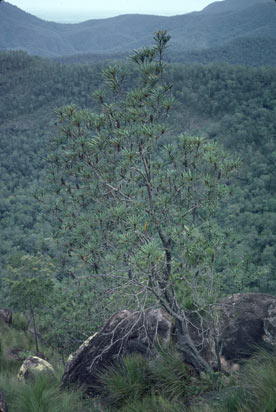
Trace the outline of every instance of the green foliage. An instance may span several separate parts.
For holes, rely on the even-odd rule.
[[[33,322],[34,332],[34,336],[36,344],[36,350],[39,351],[38,344],[38,336],[35,315],[39,308],[43,307],[49,298],[54,286],[52,279],[50,277],[54,269],[53,264],[46,258],[39,254],[35,256],[28,255],[13,260],[8,268],[9,274],[8,282],[10,286],[9,301],[12,308],[18,309],[24,311],[28,311]]]
[[[10,352],[10,350],[15,349],[15,352],[22,351],[27,351],[32,350],[35,352],[32,336],[26,332],[17,328],[8,326],[1,319],[0,322],[0,375],[3,380],[7,379],[7,376],[16,375],[21,365],[22,361],[18,361],[16,356],[13,356]]]
[[[264,66],[276,66],[276,60],[274,52],[273,54],[274,44],[274,39],[270,37],[258,36],[255,34],[253,37],[238,37],[223,45],[206,49],[185,51],[181,54],[173,51],[170,54],[170,61],[186,64],[203,64],[201,65],[216,63],[222,64],[227,63],[233,65],[255,66],[259,67]]]
[[[12,388],[16,390],[13,393],[13,402],[11,399],[9,403],[11,406],[11,411],[32,412],[44,412],[53,411],[57,412],[66,411],[77,411],[80,405],[80,394],[72,392],[60,392],[56,381],[52,378],[46,375],[41,374],[36,376],[33,383],[25,385],[20,384]],[[7,398],[9,401],[9,394]]]
[[[217,390],[220,377],[215,378],[207,374],[200,377],[196,377],[192,368],[184,363],[180,353],[173,347],[159,347],[154,357],[148,359],[140,355],[134,354],[128,355],[119,362],[108,368],[105,372],[100,374],[100,382],[102,386],[96,389],[101,392],[101,398],[106,406],[110,406],[117,410],[124,410],[142,411],[143,407],[150,411],[165,410],[178,411],[180,406],[187,405],[190,400],[208,391]]]
[[[214,277],[212,248],[218,239],[212,227],[212,217],[216,208],[229,191],[228,180],[237,165],[217,144],[202,138],[182,134],[168,144],[164,142],[168,129],[167,120],[173,101],[170,93],[171,85],[165,82],[163,55],[170,37],[164,32],[159,32],[154,36],[155,46],[136,51],[132,57],[138,72],[138,82],[130,88],[124,89],[125,74],[118,68],[110,66],[103,72],[104,88],[96,93],[99,101],[99,113],[94,113],[88,110],[79,110],[73,105],[58,110],[59,133],[49,157],[50,167],[49,176],[50,196],[45,199],[51,201],[58,229],[56,233],[72,263],[78,261],[97,277],[107,274],[109,291],[126,288],[126,294],[136,293],[137,301],[141,304],[140,298],[146,302],[148,291],[173,315],[180,310],[177,301],[176,279],[182,283],[181,290],[197,291],[193,295],[198,306],[204,304],[216,281],[209,281]]]
[[[168,399],[175,399],[182,398],[187,400],[194,395],[200,392],[199,381],[197,382],[198,388],[193,387],[192,370],[188,365],[184,363],[181,354],[172,347],[166,348],[167,347],[161,348],[157,351],[156,357],[150,362],[151,373],[154,383],[154,393],[160,393]]]
[[[77,279],[79,280],[66,279],[56,282],[53,292],[47,301],[47,305],[40,314],[39,319],[40,329],[45,343],[59,353],[64,359],[77,349],[87,337],[91,336],[101,328],[103,324],[103,320],[109,317],[114,313],[116,306],[110,299],[110,294],[102,289],[103,286],[89,277],[88,279]]]
[[[276,362],[275,352],[271,353],[261,351],[247,363],[244,373],[243,383],[244,393],[244,403],[240,409],[241,411],[248,412],[254,408],[255,411],[273,412],[275,410],[276,396],[275,384],[276,378],[275,372]]]
[[[96,410],[91,405],[91,409],[86,409],[83,401],[81,391],[61,391],[59,387],[59,382],[54,378],[46,374],[38,374],[33,381],[27,384],[17,381],[16,377],[4,375],[1,372],[0,377],[0,386],[9,407],[9,411],[14,412],[46,412],[50,411],[59,412],[66,411],[71,412],[79,412]]]
[[[141,412],[145,411],[150,412],[184,412],[189,410],[184,407],[182,402],[173,401],[159,395],[153,395],[150,397],[146,397],[141,400],[135,401],[128,404],[125,408],[121,408],[121,411],[128,412]]]
[[[7,325],[1,320],[0,324],[1,336],[1,341],[2,353],[4,353],[8,348],[12,348],[14,347],[19,348],[22,350],[30,350],[34,349],[34,348],[31,335],[23,329],[19,329],[17,325],[15,326],[10,327]],[[25,323],[24,326],[25,328]]]
[[[31,382],[25,383],[17,381],[17,374],[22,363],[21,355],[25,356],[35,353],[35,349],[31,335],[24,330],[21,330],[17,321],[15,325],[9,326],[0,320],[0,388],[5,398],[10,412],[50,412],[54,411],[58,412],[67,411],[78,412],[99,411],[92,401],[86,402],[83,394],[79,391],[60,391],[60,380],[63,372],[63,368],[58,361],[56,353],[44,346],[41,349],[55,367],[55,372],[56,378],[48,374],[43,374],[37,375]],[[20,360],[17,360],[10,350],[14,350],[20,356]],[[20,318],[18,314],[15,318]]]
[[[208,401],[208,396],[197,405],[191,408],[191,412],[198,412],[204,409],[207,412],[249,412],[253,411],[260,412],[274,412],[275,408],[275,352],[270,352],[260,351],[251,359],[246,362],[240,374],[236,378],[236,382],[234,386],[230,386],[220,391],[210,394],[210,398]]]
[[[13,328],[20,330],[26,331],[28,327],[28,324],[26,316],[25,316],[20,312],[13,312],[12,324]]]
[[[101,389],[103,398],[106,400],[107,404],[118,408],[122,406],[127,405],[132,401],[139,400],[148,394],[151,389],[151,382],[148,364],[146,359],[142,356],[136,354],[125,357],[122,361],[111,367],[105,372],[101,374],[100,381],[103,386]]]
[[[43,256],[39,254],[36,256],[27,255],[19,258],[19,261],[15,261],[8,267],[10,288],[10,302],[13,308],[21,310],[28,310],[31,312],[35,309],[44,305],[53,288],[53,283],[50,277],[54,269],[53,264],[43,257]]]
[[[270,67],[256,69],[225,65],[187,66],[179,65],[168,65],[163,75],[166,82],[175,84],[172,90],[177,103],[167,119],[169,126],[193,135],[202,135],[214,139],[235,150],[242,161],[242,167],[235,183],[237,187],[219,219],[224,224],[229,238],[229,228],[232,227],[232,236],[239,245],[223,267],[225,272],[229,272],[224,280],[227,293],[249,289],[272,293],[275,287],[274,273],[275,261],[274,235],[275,207],[273,201],[275,194],[274,178],[275,124],[274,104],[275,96],[275,69]],[[56,107],[74,102],[81,107],[95,107],[91,95],[100,82],[100,65],[63,65],[28,56],[25,52],[0,52],[0,68],[3,81],[1,88],[3,97],[0,109],[2,122],[0,128],[2,136],[1,145],[0,223],[1,227],[0,258],[1,278],[8,255],[35,254],[37,250],[57,256],[58,263],[62,261],[61,254],[55,247],[50,235],[50,225],[45,217],[41,218],[41,203],[34,200],[33,193],[37,186],[44,187],[43,172],[49,137],[55,133],[53,123],[48,121]],[[135,82],[137,75],[133,69],[127,66],[130,77],[122,86],[123,90]],[[232,282],[234,270],[244,273],[243,281]],[[167,143],[173,143],[174,137],[170,134],[161,139]],[[71,260],[70,265],[71,272],[75,270]],[[5,290],[1,284],[1,295]]]
[[[2,305],[7,305],[7,292],[2,279],[8,275],[4,268],[8,256],[25,255],[35,255],[38,250],[55,258],[59,282],[48,303],[39,309],[43,322],[43,335],[47,336],[47,342],[66,354],[77,348],[82,341],[101,326],[103,319],[118,308],[126,307],[133,308],[135,303],[128,294],[104,292],[104,280],[98,292],[99,280],[96,276],[97,266],[89,275],[91,289],[72,277],[87,275],[86,264],[92,250],[86,247],[91,240],[87,234],[86,215],[74,235],[77,239],[82,234],[87,252],[83,257],[82,266],[77,264],[77,256],[64,256],[61,244],[57,249],[51,236],[47,216],[41,217],[42,205],[34,199],[32,194],[37,187],[45,187],[43,176],[49,136],[54,134],[54,122],[49,122],[54,108],[74,102],[81,107],[88,107],[96,110],[91,95],[101,81],[99,75],[100,65],[63,65],[32,57],[23,52],[0,52],[1,88],[1,145],[0,156],[1,172],[0,195],[0,249],[1,285],[0,289]],[[236,188],[222,210],[213,216],[225,230],[212,245],[208,245],[209,239],[193,232],[186,249],[191,263],[200,261],[200,254],[211,264],[214,250],[217,271],[222,275],[215,288],[223,288],[224,293],[251,290],[273,293],[276,289],[275,276],[275,183],[275,137],[276,129],[275,104],[275,68],[269,67],[255,69],[224,65],[188,66],[168,64],[162,78],[174,86],[171,90],[177,102],[167,118],[169,133],[156,142],[156,159],[163,144],[174,144],[173,127],[187,135],[203,135],[208,139],[217,141],[230,149],[235,149],[238,157],[242,158],[242,166],[235,182]],[[195,309],[194,302],[189,298],[190,292],[188,287],[182,290],[182,280],[175,277],[178,300],[188,309]],[[121,88],[123,95],[137,80],[137,72],[130,66],[122,66],[121,70],[129,73],[129,79],[125,78]],[[137,222],[134,216],[129,216],[129,227],[139,226],[140,233],[144,234],[145,222]],[[143,252],[158,257],[158,247],[152,243]],[[232,250],[216,247],[229,239],[231,233]],[[103,318],[93,309],[93,303],[97,298],[97,305],[102,304]],[[125,212],[120,206],[115,211],[112,224]],[[51,225],[55,232],[60,231],[60,221]],[[125,233],[121,233],[120,243],[128,242]],[[255,48],[263,47],[264,43],[258,41]],[[47,324],[56,325],[52,330],[47,330]],[[241,42],[237,40],[234,46],[239,47]],[[217,225],[213,221],[213,234]],[[114,280],[110,287],[118,285]],[[95,222],[100,228],[100,219]],[[146,231],[151,227],[146,222]],[[68,214],[71,206],[67,202]],[[70,333],[70,322],[74,332]],[[249,52],[247,43],[242,42]],[[111,301],[113,306],[108,310]],[[254,38],[249,43],[254,44]]]
[[[243,274],[242,280],[235,282],[236,291],[252,290],[273,293],[275,286],[275,279],[273,265],[275,254],[274,230],[275,212],[274,201],[275,195],[274,176],[275,170],[274,166],[275,136],[276,127],[274,110],[272,102],[275,98],[275,88],[270,86],[276,82],[273,68],[251,69],[244,70],[240,67],[217,65],[213,65],[206,68],[195,66],[186,67],[185,73],[181,77],[177,67],[173,68],[175,74],[170,78],[173,83],[175,77],[179,83],[183,82],[185,86],[182,91],[176,90],[176,98],[182,101],[182,109],[187,108],[187,118],[176,117],[181,127],[185,127],[185,121],[191,131],[205,130],[205,134],[210,139],[214,139],[223,143],[225,147],[234,148],[241,158],[242,166],[235,182],[236,187],[228,204],[215,218],[224,224],[229,237],[229,228],[232,228],[231,234],[239,244],[238,250],[233,244],[234,253],[229,256],[227,266],[239,271]],[[226,293],[231,293],[233,275],[228,274],[225,278]],[[239,266],[232,267],[240,260]],[[191,115],[194,120],[190,121]]]
[[[54,123],[48,120],[52,118],[55,107],[69,103],[73,100],[79,104],[87,106],[91,105],[92,100],[90,95],[98,82],[98,67],[75,68],[32,57],[21,51],[0,52],[1,93],[0,110],[2,114],[0,121],[0,127],[2,138],[0,144],[0,169],[1,173],[0,194],[0,219],[1,231],[0,254],[0,267],[2,272],[9,256],[20,254],[35,254],[39,251],[46,254],[53,251],[50,242],[44,240],[49,237],[49,225],[46,220],[39,217],[42,211],[41,203],[34,199],[34,194],[38,186],[45,184],[42,180],[46,154],[48,150],[49,137],[55,133]]]
[[[185,363],[181,354],[173,345],[169,346],[161,346],[156,348],[156,355],[149,361],[150,375],[152,379],[153,385],[152,393],[159,394],[167,399],[174,400],[182,399],[186,402],[207,391],[219,389],[219,385],[223,385],[220,374],[206,373],[201,373],[200,377],[196,376],[193,368]]]

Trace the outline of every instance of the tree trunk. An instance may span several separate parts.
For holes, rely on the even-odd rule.
[[[205,371],[211,372],[212,370],[209,364],[202,358],[195,345],[190,335],[188,328],[184,322],[176,319],[176,345],[179,351],[183,354],[185,361],[193,366],[198,373]]]
[[[33,309],[31,312],[33,320],[34,331],[35,343],[36,348],[36,352],[39,352],[38,341],[38,337],[36,325],[35,316]]]
[[[8,407],[6,403],[5,399],[1,392],[0,393],[0,411],[3,412],[8,412]]]

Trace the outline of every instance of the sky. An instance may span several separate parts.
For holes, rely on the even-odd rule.
[[[162,15],[166,16],[187,13],[201,10],[209,4],[216,0],[138,0],[103,0],[99,1],[91,0],[6,0],[10,3],[25,11],[45,20],[61,22],[78,22],[96,18],[104,18],[111,17],[122,14],[134,13]]]

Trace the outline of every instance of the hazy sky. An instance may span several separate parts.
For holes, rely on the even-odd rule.
[[[43,19],[57,21],[72,21],[72,22],[88,20],[94,18],[101,18],[110,17],[121,14],[132,13],[149,14],[168,15],[183,14],[194,11],[200,10],[216,0],[126,0],[102,0],[98,1],[92,0],[7,0],[7,2],[17,6],[23,10]]]

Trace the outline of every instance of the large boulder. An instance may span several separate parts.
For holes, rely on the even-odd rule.
[[[192,313],[187,315],[189,322],[189,329],[192,339],[196,345],[202,357],[208,362],[211,367],[215,369],[220,366],[225,372],[231,372],[239,369],[239,365],[241,361],[251,356],[258,349],[263,348],[267,350],[272,350],[276,343],[276,297],[268,294],[258,293],[238,293],[227,297],[220,302],[218,306],[218,316],[214,330],[212,323],[199,317]],[[217,337],[215,342],[214,335]]]
[[[8,412],[8,408],[5,400],[4,397],[0,391],[0,412]]]
[[[69,358],[66,364],[62,380],[62,386],[64,387],[75,384],[84,386],[88,392],[93,392],[98,383],[98,372],[111,364],[121,356],[127,354],[135,352],[145,354],[150,350],[155,342],[159,340],[165,342],[170,340],[173,324],[171,317],[166,312],[161,309],[153,309],[143,312],[131,312],[127,310],[123,310],[117,313],[110,318],[99,332],[92,336],[73,354]]]
[[[238,293],[225,298],[220,305],[221,316],[219,328],[220,332],[219,341],[222,356],[227,360],[234,361],[239,361],[242,359],[250,357],[257,348],[273,349],[276,342],[276,297],[268,294],[258,293]]]
[[[23,363],[21,367],[17,376],[18,380],[21,381],[27,381],[34,378],[36,373],[47,373],[53,376],[55,376],[54,370],[51,364],[45,360],[40,358],[36,356],[29,356]]]
[[[6,324],[11,325],[12,323],[12,311],[9,309],[0,309],[0,318],[3,319]]]
[[[218,306],[219,310],[216,331],[217,345],[213,338],[211,324],[199,318],[193,314],[188,315],[191,336],[202,356],[212,367],[217,368],[219,354],[222,368],[226,371],[238,370],[240,361],[251,356],[259,348],[272,349],[276,343],[276,297],[268,294],[256,293],[238,293],[223,299]],[[171,317],[161,308],[144,312],[132,312],[124,310],[113,315],[106,323],[100,332],[92,336],[73,354],[68,358],[62,380],[63,387],[73,384],[82,385],[89,392],[98,385],[98,373],[123,355],[133,352],[146,354],[156,340],[169,341],[172,335],[174,324]]]

